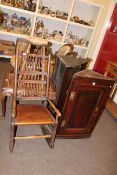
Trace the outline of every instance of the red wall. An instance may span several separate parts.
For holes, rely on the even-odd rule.
[[[105,67],[106,66],[107,60],[111,60],[112,61],[117,62],[117,26],[116,28],[117,24],[117,3],[116,5],[113,12],[111,19],[107,28],[107,30],[102,43],[100,50],[95,63],[93,70],[101,73],[104,73]]]

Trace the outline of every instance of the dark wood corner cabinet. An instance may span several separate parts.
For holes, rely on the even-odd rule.
[[[105,105],[112,87],[115,81],[114,80],[103,75],[99,73],[89,70],[86,69],[77,73],[75,73],[72,79],[70,86],[67,90],[67,93],[63,92],[66,94],[65,102],[62,109],[62,116],[58,126],[57,137],[60,138],[81,138],[86,137],[91,135],[93,130],[95,127],[105,107]],[[62,101],[63,99],[58,98],[57,104],[60,104],[59,100]],[[64,79],[64,83],[66,84],[67,80],[67,79],[68,78]]]
[[[53,72],[52,79],[53,84],[55,89],[57,93],[56,104],[58,109],[62,112],[66,98],[67,93],[72,79],[74,74],[75,73],[83,70],[86,69],[86,68],[88,64],[91,60],[89,58],[83,59],[85,58],[80,58],[68,56],[58,57],[57,55]]]

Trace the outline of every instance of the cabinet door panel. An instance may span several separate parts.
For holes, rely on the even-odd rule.
[[[88,92],[84,90],[85,91],[80,91],[80,89],[77,93],[76,91],[76,97],[73,103],[72,107],[72,111],[70,113],[69,117],[68,128],[87,128],[87,126],[89,122],[93,112],[92,109],[94,109],[97,103],[100,93],[101,92],[97,92],[97,91],[92,93],[92,91],[88,91]],[[82,110],[79,109],[84,109]],[[77,118],[76,116],[77,114]]]
[[[78,133],[86,133],[91,132],[89,128],[93,129],[92,124],[94,127],[94,122],[96,125],[97,117],[98,115],[100,110],[102,107],[101,103],[99,103],[100,99],[103,95],[104,98],[104,94],[106,89],[103,87],[95,87],[83,85],[78,86],[76,85],[78,84],[74,84],[74,86],[70,89],[66,102],[63,114],[64,114],[64,122],[62,126],[62,132],[65,133],[77,134]],[[73,93],[75,95],[70,95]],[[77,86],[77,88],[75,87]]]

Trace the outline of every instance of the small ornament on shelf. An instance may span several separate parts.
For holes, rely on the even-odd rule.
[[[10,32],[13,28],[11,22],[11,20],[10,15],[7,19],[7,32]]]
[[[15,5],[13,5],[17,8],[24,9],[24,0],[15,0]]]
[[[10,6],[14,6],[15,2],[15,0],[1,0],[1,4],[7,5]]]
[[[43,21],[38,21],[35,26],[35,32],[36,36],[41,37],[43,36],[44,25]]]
[[[19,27],[20,31],[22,34],[26,34],[29,35],[31,30],[31,19],[29,19],[31,18],[27,19],[24,17],[20,17],[19,20]]]
[[[68,16],[68,13],[60,11],[61,10],[56,10],[56,17],[59,18],[66,20],[67,20]]]
[[[72,19],[72,21],[77,22],[75,23],[79,23],[80,18],[78,16],[74,16]]]
[[[2,4],[14,7],[26,10],[33,11],[33,13],[36,9],[36,4],[35,0],[1,0],[1,4]]]
[[[48,38],[48,29],[44,28],[43,31],[43,38],[46,39]]]
[[[1,28],[3,29],[6,29],[7,27],[7,22],[8,14],[3,12],[3,16],[1,24]]]
[[[79,20],[79,23],[84,25],[88,25],[89,27],[89,23],[83,20]]]
[[[51,34],[52,38],[53,39],[57,41],[60,42],[62,41],[63,33],[60,31],[53,31],[52,36]]]
[[[50,34],[47,28],[45,28],[44,23],[43,21],[37,21],[36,23],[34,32],[37,37],[40,37],[46,39],[55,40],[59,42],[63,41],[62,40],[63,35],[62,31],[59,31],[55,30],[51,33]]]
[[[95,24],[93,20],[88,21],[82,20],[81,21],[79,16],[74,16],[70,18],[70,20],[76,23],[77,23],[90,26],[94,27]]]
[[[71,30],[70,32],[69,30],[69,33],[68,31],[65,38],[65,42],[73,44],[82,46],[87,47],[88,47],[89,41],[86,41],[88,40],[84,37],[81,38],[81,37],[73,35]]]
[[[36,8],[36,4],[34,0],[25,0],[25,4],[24,2],[25,6],[24,4],[24,9],[35,12]]]
[[[11,17],[12,30],[13,28],[14,30],[17,25],[18,23],[18,17],[16,13],[14,13]]]
[[[42,0],[39,1],[38,13],[40,13],[43,6],[42,1]]]
[[[0,27],[3,21],[3,13],[1,9],[0,10]]]
[[[43,6],[40,12],[40,13],[45,14],[47,15],[48,13],[48,7],[45,7]]]
[[[52,7],[43,6],[43,5],[41,0],[39,6],[38,11],[39,13],[49,15],[53,17],[60,18],[66,20],[67,20],[68,16],[68,13],[60,10],[52,10]]]
[[[88,22],[89,26],[95,27],[93,26],[95,26],[95,22],[92,20]]]
[[[19,16],[15,13],[11,15],[7,13],[5,13],[1,10],[2,19],[1,22],[0,28],[8,32],[18,33],[19,35],[19,33],[22,34],[30,35],[31,29],[31,20],[30,18],[26,19],[28,18],[21,16],[22,17],[17,17]]]

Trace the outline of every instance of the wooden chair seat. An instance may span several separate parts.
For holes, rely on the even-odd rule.
[[[17,114],[15,122],[16,125],[29,125],[44,124],[55,124],[55,120],[52,116],[50,112],[43,106],[30,105],[26,104],[18,104],[17,107]]]

